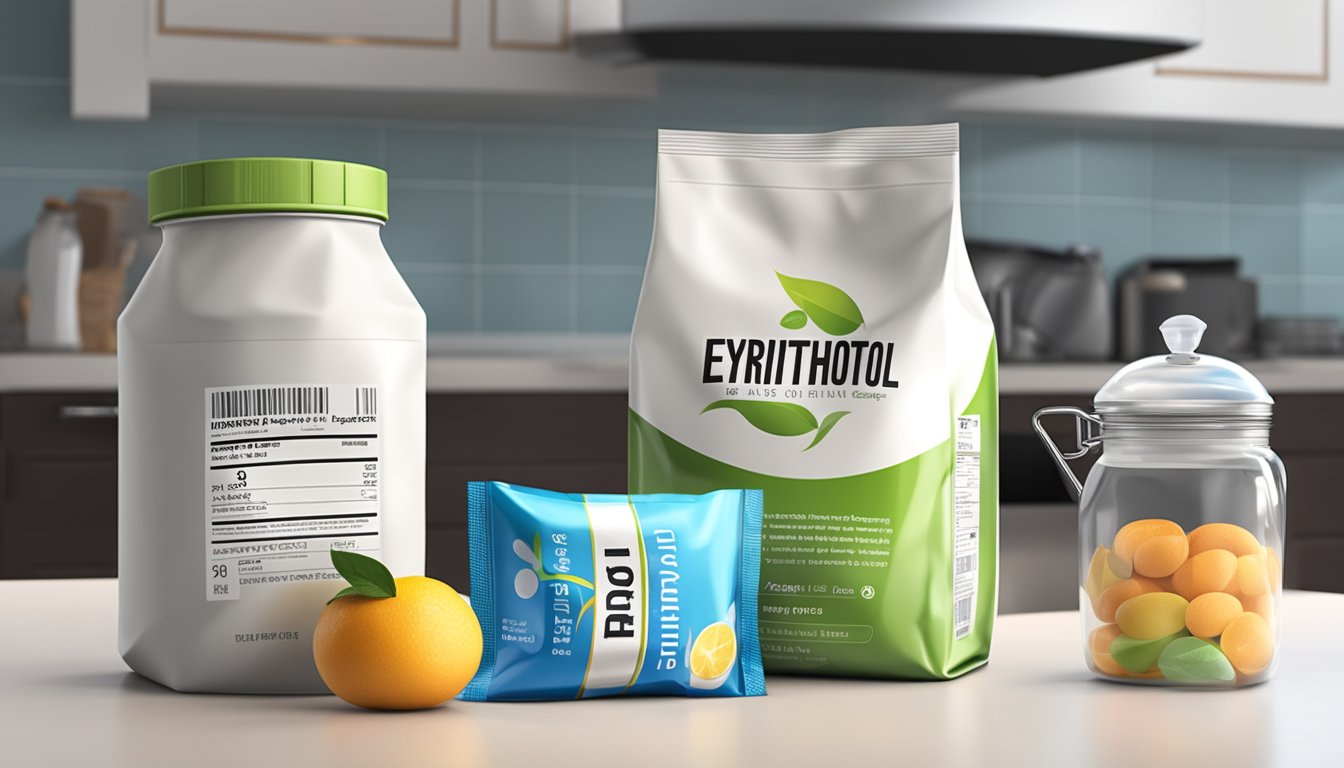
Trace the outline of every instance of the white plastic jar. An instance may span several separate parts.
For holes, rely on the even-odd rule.
[[[387,217],[387,174],[374,167],[330,161],[275,158],[244,158],[187,163],[154,171],[149,178],[150,222],[163,227],[163,246],[119,320],[119,649],[130,668],[181,692],[325,693],[312,659],[312,631],[327,600],[343,586],[330,563],[330,548],[353,549],[379,558],[398,576],[424,573],[425,315],[381,244],[380,230]]]

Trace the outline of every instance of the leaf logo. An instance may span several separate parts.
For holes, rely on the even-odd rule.
[[[864,319],[857,305],[849,295],[835,286],[818,281],[789,276],[776,272],[776,276],[789,297],[799,309],[785,314],[779,325],[791,330],[802,329],[810,319],[821,331],[833,336],[843,336],[852,333],[864,323]]]
[[[733,399],[723,399],[711,403],[702,410],[702,414],[713,410],[728,409],[736,411],[754,427],[768,434],[785,437],[794,437],[814,433],[812,440],[803,450],[809,450],[819,444],[849,411],[836,411],[825,416],[820,423],[808,409],[795,403]]]
[[[846,292],[828,283],[791,276],[776,272],[776,276],[787,295],[798,308],[785,314],[779,322],[787,330],[802,330],[809,321],[830,336],[843,336],[854,333],[865,321],[858,306]],[[768,434],[783,437],[795,437],[812,434],[811,442],[802,450],[807,451],[819,444],[849,411],[838,411],[828,414],[819,422],[815,415],[805,407],[796,403],[734,399],[723,399],[711,403],[702,410],[702,415],[713,410],[728,409],[736,411],[755,428]]]

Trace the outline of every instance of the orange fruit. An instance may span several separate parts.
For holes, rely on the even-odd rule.
[[[453,588],[437,580],[421,576],[395,578],[396,597],[372,598],[355,595],[338,598],[325,607],[313,635],[314,661],[323,680],[336,695],[354,705],[371,709],[421,709],[437,706],[457,695],[475,675],[481,660],[483,646],[482,629],[472,609]]]

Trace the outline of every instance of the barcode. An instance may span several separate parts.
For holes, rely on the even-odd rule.
[[[269,387],[267,388],[241,389],[216,392],[211,394],[211,417],[216,419],[261,416],[317,414],[329,414],[329,393],[327,387]]]
[[[961,575],[975,570],[977,563],[977,554],[969,554],[971,555],[960,556],[955,558],[954,575]]]
[[[971,618],[972,598],[968,596],[957,600],[954,605],[954,625],[956,628],[956,637],[960,638],[969,633],[969,629]]]
[[[377,390],[373,387],[356,387],[354,393],[355,411],[355,415],[377,415]]]

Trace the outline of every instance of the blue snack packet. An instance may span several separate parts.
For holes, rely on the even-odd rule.
[[[762,496],[757,490],[723,490],[700,495],[650,495],[566,494],[494,482],[473,482],[468,485],[471,601],[484,633],[484,649],[480,669],[458,698],[473,701],[516,701],[591,698],[626,695],[739,696],[766,694],[756,625]]]

